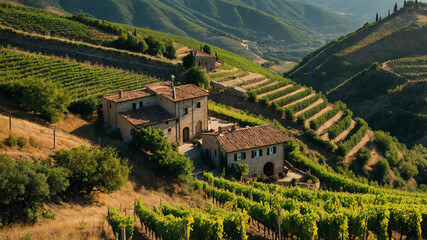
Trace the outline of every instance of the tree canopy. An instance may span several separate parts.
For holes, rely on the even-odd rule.
[[[92,149],[83,146],[69,150],[61,150],[52,155],[58,167],[63,167],[69,170],[70,174],[69,180],[70,184],[69,191],[76,193],[90,194],[93,191],[112,192],[120,189],[124,184],[127,181],[130,170],[127,163],[128,159],[123,159],[119,157],[117,152],[114,148],[108,147],[104,148],[96,147]]]
[[[198,67],[191,67],[185,74],[185,82],[188,83],[194,84],[200,87],[207,89],[209,89],[210,85],[210,81],[205,72],[202,68]]]

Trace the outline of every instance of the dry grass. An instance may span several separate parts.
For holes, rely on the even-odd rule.
[[[12,117],[12,131],[9,130],[9,117],[4,115],[0,114],[0,141],[4,142],[5,139],[11,135],[15,138],[25,138],[27,145],[21,149],[17,147],[8,147],[5,145],[3,149],[0,149],[0,153],[5,153],[14,159],[26,158],[33,159],[45,159],[56,150],[63,148],[68,149],[83,145],[90,146],[91,142],[68,133],[83,125],[85,122],[77,117],[70,115],[67,116],[57,124],[56,133],[56,149],[53,149],[53,126],[44,126],[25,120]]]

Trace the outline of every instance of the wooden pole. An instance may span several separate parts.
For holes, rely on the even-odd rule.
[[[124,227],[122,227],[121,230],[121,236],[120,240],[126,240],[126,231]]]
[[[56,127],[54,127],[53,132],[53,147],[55,150],[56,146]]]
[[[12,113],[11,115],[11,108],[9,111],[9,129],[12,130],[12,122],[11,117]]]
[[[281,224],[280,220],[281,220],[280,218],[281,210],[279,205],[277,208],[277,217],[278,233],[278,239],[281,240]]]

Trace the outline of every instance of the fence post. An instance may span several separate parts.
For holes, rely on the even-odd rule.
[[[11,115],[11,108],[9,111],[9,129],[12,130],[12,122],[11,117],[12,113]]]
[[[56,125],[53,130],[53,147],[55,150],[56,146]]]
[[[126,230],[123,226],[121,229],[121,236],[120,240],[126,240]]]
[[[281,240],[281,224],[280,220],[281,220],[280,218],[281,210],[280,206],[277,206],[277,217],[278,233],[278,239]]]

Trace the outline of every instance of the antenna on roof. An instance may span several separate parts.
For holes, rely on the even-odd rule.
[[[174,83],[175,77],[173,73],[171,76],[172,85],[173,93],[173,99],[176,99],[176,93]]]

